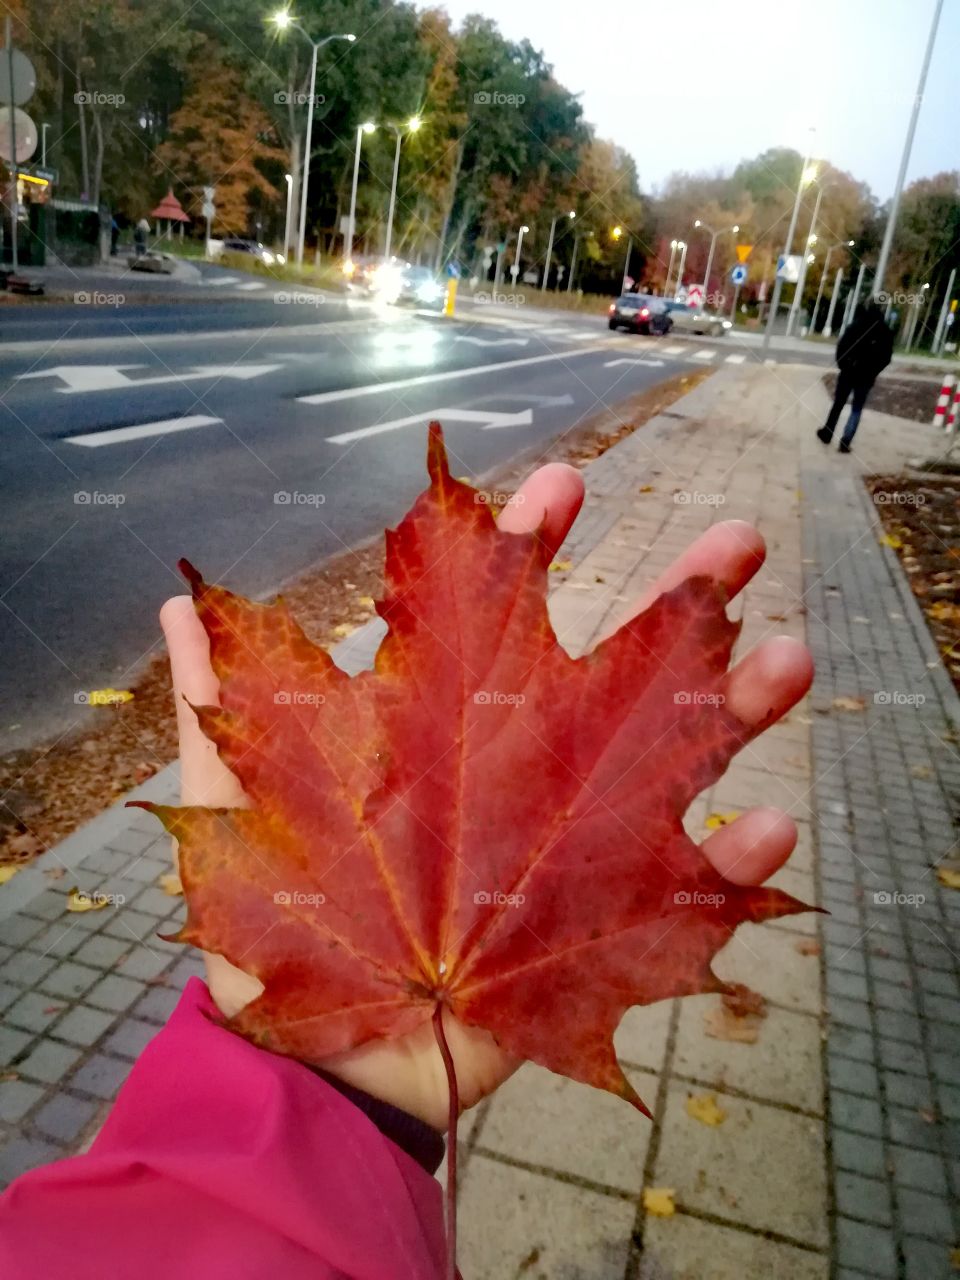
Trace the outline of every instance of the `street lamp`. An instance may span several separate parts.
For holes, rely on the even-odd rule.
[[[47,132],[51,125],[45,122],[41,124],[41,165],[46,168],[47,160]]]
[[[678,241],[678,248],[680,251],[680,258],[678,267],[677,284],[676,293],[682,287],[688,244],[683,241]]]
[[[797,189],[784,251],[784,259],[790,256],[804,188],[816,179],[818,170],[816,164],[812,164],[808,154],[803,163],[800,179]],[[772,333],[772,329],[779,306],[783,282],[780,276],[780,272],[776,271],[772,297],[763,339],[763,349],[768,351]]]
[[[280,32],[290,29],[298,30],[311,46],[311,67],[306,136],[297,255],[297,263],[302,266],[306,224],[307,202],[312,140],[312,130],[314,111],[318,51],[331,41],[341,39],[351,43],[357,39],[353,33],[331,35],[315,42],[289,10],[280,10],[272,16],[271,21]]]
[[[853,248],[855,241],[851,240],[838,242],[827,249],[826,255],[810,323],[806,337],[815,333],[816,323],[825,283],[828,276],[830,261],[833,251],[838,248],[844,247]]]
[[[362,138],[364,134],[372,134],[376,129],[376,123],[368,121],[358,126],[357,132],[353,173],[350,209],[348,223],[348,235],[344,249],[344,257],[345,263],[351,263],[355,236],[356,206]]]
[[[673,269],[678,243],[676,239],[671,240],[671,252],[668,266],[668,270],[664,286],[664,296],[668,296],[670,281],[672,277]]]
[[[398,178],[401,145],[404,127],[389,122],[384,126],[394,131],[396,138],[396,145],[389,208],[384,260],[389,261],[391,253],[393,226]],[[405,127],[408,132],[416,132],[421,127],[422,121],[420,117],[415,115],[408,120]]]
[[[576,267],[579,241],[580,237],[579,233],[575,234],[573,251],[568,279],[566,292],[572,292],[574,275]]]
[[[521,248],[524,235],[529,232],[530,228],[525,224],[520,227],[519,231],[514,263],[511,269],[511,274],[513,278],[514,287],[516,287],[519,271]]]
[[[628,237],[621,288],[621,295],[623,295],[626,291],[632,247],[632,233]],[[611,236],[615,241],[619,241],[623,235],[623,229],[619,224],[611,230]]]
[[[711,241],[702,289],[704,297],[704,306],[706,306],[706,301],[709,288],[709,282],[716,242],[720,231],[716,231],[700,219],[697,219],[694,224],[695,228],[702,228],[711,234]],[[730,230],[735,234],[739,231],[739,225],[735,224]]]
[[[545,292],[547,288],[551,259],[557,222],[562,215],[558,214],[552,219],[547,248],[545,267],[541,291]],[[570,220],[576,219],[576,211],[570,210],[565,216]]]

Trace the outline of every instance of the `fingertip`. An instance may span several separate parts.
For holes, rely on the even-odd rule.
[[[521,534],[539,532],[552,551],[562,543],[578,513],[584,499],[584,483],[582,475],[576,468],[564,463],[549,463],[532,473],[520,487],[499,518],[499,527],[505,532]]]
[[[782,810],[772,807],[758,807],[743,814],[732,823],[711,834],[702,844],[702,851],[721,876],[737,885],[754,885],[763,883],[786,862],[796,845],[798,833],[796,823]]]

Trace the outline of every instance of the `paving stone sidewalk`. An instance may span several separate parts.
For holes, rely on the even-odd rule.
[[[957,1190],[956,963],[949,897],[937,887],[928,865],[949,848],[959,760],[948,734],[957,705],[891,553],[878,545],[872,513],[854,474],[860,459],[828,455],[812,437],[827,403],[816,368],[747,366],[722,370],[588,467],[586,511],[559,556],[575,566],[555,583],[550,610],[561,641],[574,652],[587,650],[694,535],[716,520],[737,516],[757,523],[769,543],[768,563],[745,593],[739,656],[773,633],[809,639],[821,664],[813,697],[742,755],[688,816],[688,830],[700,838],[708,815],[773,803],[793,813],[800,833],[798,849],[774,883],[834,913],[742,928],[716,963],[721,975],[763,992],[770,1008],[755,1045],[707,1038],[703,1021],[717,997],[670,1001],[628,1014],[617,1035],[617,1053],[656,1117],[652,1126],[616,1100],[528,1066],[462,1121],[461,1268],[467,1280],[850,1280],[865,1277],[946,1277],[954,1233],[949,1192]],[[172,931],[183,907],[156,883],[168,867],[167,844],[147,814],[113,809],[0,890],[0,1072],[0,1172],[5,1180],[88,1143],[139,1051],[162,1024],[197,959],[155,935]],[[867,411],[860,436],[868,464],[875,436],[885,465],[916,446],[916,431]],[[122,907],[75,916],[64,914],[64,890],[73,883],[125,898]],[[368,663],[379,637],[373,625],[337,647],[337,661],[352,671]],[[709,1091],[727,1114],[721,1126],[707,1128],[686,1114],[687,1096]],[[674,1187],[678,1213],[658,1219],[642,1209],[643,1187]],[[137,790],[155,800],[176,795],[176,770],[168,770]],[[883,692],[925,692],[922,706],[873,700]],[[868,699],[860,713],[837,711],[832,699],[842,694]],[[53,884],[42,873],[63,863],[70,870]],[[921,907],[900,899],[923,892]]]

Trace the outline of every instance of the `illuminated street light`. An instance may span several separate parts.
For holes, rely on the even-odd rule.
[[[705,301],[709,288],[709,281],[715,249],[716,241],[723,228],[719,231],[716,231],[700,219],[696,219],[694,224],[695,228],[702,228],[711,234],[711,241],[702,289]],[[739,231],[739,225],[736,224],[728,230],[735,234]]]
[[[390,129],[396,134],[396,143],[393,173],[389,207],[388,220],[384,257],[388,262],[391,252],[393,227],[398,177],[401,143],[404,129],[410,133],[416,132],[421,128],[422,120],[418,115],[414,115],[407,121],[405,126],[399,126],[388,122],[385,127]]]

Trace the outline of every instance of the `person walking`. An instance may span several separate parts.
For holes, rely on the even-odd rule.
[[[878,304],[872,301],[858,307],[854,320],[842,334],[836,346],[836,362],[839,370],[834,400],[825,425],[816,432],[823,444],[829,445],[844,407],[852,394],[852,407],[839,446],[839,453],[848,454],[870,391],[879,374],[892,361],[893,335]]]

